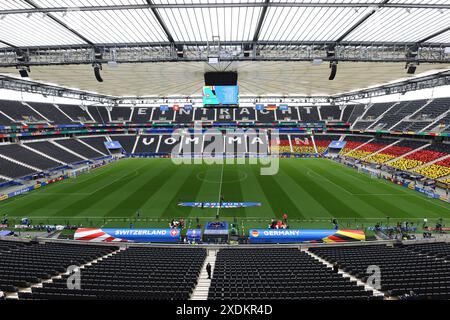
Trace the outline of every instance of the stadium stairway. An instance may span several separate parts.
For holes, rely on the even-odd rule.
[[[393,143],[389,144],[382,148],[368,155],[363,158],[362,159],[362,160],[366,160],[366,159],[370,158],[370,157],[380,153],[385,150],[395,145],[401,141],[403,140],[398,139],[400,140],[395,140]]]
[[[396,103],[395,103],[389,107],[377,117],[373,123],[369,125],[366,129],[373,129],[377,127],[374,125],[379,125],[379,121],[389,112],[398,105],[401,104],[398,102]],[[374,104],[370,107],[372,107],[376,104]]]
[[[444,113],[443,113],[439,116],[431,123],[427,126],[425,127],[421,130],[418,132],[424,132],[428,131],[432,132],[439,124],[441,120],[445,118],[449,115],[450,115],[450,110]]]
[[[58,144],[58,140],[48,140],[49,142],[66,151],[80,158],[85,160],[89,160],[89,159],[68,148],[59,143]]]
[[[204,262],[204,264],[201,270],[197,285],[194,290],[191,296],[190,300],[207,300],[210,286],[211,286],[211,280],[212,279],[208,279],[208,274],[206,270],[207,263],[211,263],[211,278],[213,274],[218,250],[208,250],[208,254]]]
[[[69,275],[68,271],[62,273],[38,283],[34,284],[31,286],[26,288],[22,288],[18,290],[18,292],[8,294],[6,298],[8,299],[15,300],[19,299],[19,293],[30,293],[32,292],[32,288],[36,288],[43,287],[43,283],[52,283],[54,279],[61,279],[63,275]],[[93,264],[108,258],[126,249],[125,247],[122,247],[110,253],[89,262],[79,267],[81,269],[83,269]]]
[[[23,143],[22,142],[21,146],[33,152],[51,160],[58,163],[61,163],[61,165],[67,165],[67,163],[63,162],[62,161],[52,157],[44,153],[30,147],[27,144]]]
[[[389,164],[394,162],[407,156],[421,150],[426,148],[430,146],[431,144],[428,143],[418,148],[412,150],[396,158],[390,160],[383,164],[385,165],[389,165]]]
[[[432,161],[425,163],[417,167],[413,168],[414,170],[414,171],[418,169],[422,169],[420,168],[426,167],[441,161],[446,159],[449,158],[450,158],[450,155],[448,154]]]
[[[371,138],[373,139],[370,139],[366,142],[362,143],[358,146],[356,148],[352,149],[348,152],[343,155],[346,156],[352,152],[357,150],[366,145],[374,141],[375,139],[376,138]]]
[[[3,180],[8,181],[12,180],[12,178],[1,175],[0,176],[0,180]]]
[[[384,296],[384,293],[380,291],[366,283],[364,283],[357,278],[345,272],[341,269],[338,269],[338,274],[343,274],[341,275],[345,278],[349,278],[351,282],[357,282],[355,283],[359,286],[364,286],[365,291],[367,291],[372,292],[374,297],[379,297]],[[303,251],[307,254],[313,258],[317,260],[327,267],[329,268],[333,268],[333,265],[329,263],[329,262],[310,251],[306,249],[301,249],[301,251]]]
[[[103,156],[107,156],[107,154],[106,154],[93,146],[87,143],[81,139],[77,139],[75,140],[82,144],[96,152],[97,152]]]
[[[37,172],[43,171],[42,170],[42,169],[35,167],[32,166],[18,161],[12,158],[5,156],[2,154],[0,154],[0,158],[2,158],[9,161],[21,166],[28,168]]]

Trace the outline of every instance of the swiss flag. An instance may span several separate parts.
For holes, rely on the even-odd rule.
[[[173,111],[175,111],[175,112],[180,110],[180,106],[178,105],[173,105]]]

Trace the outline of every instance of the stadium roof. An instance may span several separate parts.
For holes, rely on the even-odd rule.
[[[24,65],[32,67],[30,75],[33,80],[115,96],[143,96],[200,95],[203,72],[209,70],[238,70],[242,95],[333,95],[387,83],[406,77],[405,62],[420,63],[417,74],[438,72],[450,68],[450,2],[445,0],[177,0],[2,0],[0,4],[0,74],[18,74],[16,68]],[[93,76],[92,64],[96,62],[103,64],[103,83],[97,83]],[[335,81],[328,81],[329,65],[332,61],[339,61],[338,72]],[[28,52],[29,60],[21,64],[17,58],[18,49]],[[215,65],[206,63],[210,57],[217,55],[221,62]],[[119,68],[107,68],[108,61],[118,61]],[[98,49],[103,53],[101,60],[95,60],[94,52]],[[416,58],[407,57],[411,51],[419,51]],[[311,61],[318,57],[323,64],[312,65]],[[336,51],[334,56],[329,56],[329,50]]]
[[[406,74],[404,63],[339,62],[338,72],[334,81],[328,81],[330,71],[329,66],[326,62],[316,67],[309,62],[270,61],[240,61],[231,63],[222,63],[212,66],[202,62],[165,62],[138,64],[122,64],[116,68],[103,67],[102,74],[104,82],[100,83],[95,80],[91,65],[38,66],[32,67],[30,76],[35,80],[62,85],[62,86],[100,93],[112,96],[157,96],[161,97],[180,96],[200,96],[204,80],[203,75],[205,71],[230,70],[237,71],[239,75],[239,90],[241,96],[327,96],[375,86],[381,83],[386,83],[412,77]],[[433,64],[421,64],[415,77],[419,77],[423,75],[445,70],[444,66]],[[16,70],[5,68],[0,68],[0,73],[9,73],[19,77]]]
[[[450,43],[450,4],[448,0],[311,0],[304,1],[292,0],[2,0],[0,4],[0,40],[3,46],[17,46],[21,47],[116,43],[162,43],[166,42],[187,43],[213,41],[213,37],[219,37],[221,42],[234,41],[271,41],[275,42],[330,41],[373,42],[407,42]]]

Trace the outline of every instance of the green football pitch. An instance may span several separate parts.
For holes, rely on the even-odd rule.
[[[137,227],[167,227],[171,218],[185,218],[188,226],[195,227],[197,217],[202,225],[208,220],[214,220],[218,209],[179,207],[177,202],[218,202],[222,193],[226,202],[261,202],[259,207],[220,209],[220,218],[236,223],[246,229],[254,227],[266,227],[272,218],[280,219],[286,212],[291,227],[308,228],[331,228],[331,218],[337,218],[341,227],[362,228],[380,222],[384,225],[406,220],[421,225],[425,217],[431,226],[442,218],[444,223],[450,219],[450,205],[442,201],[428,198],[421,194],[386,181],[374,178],[326,159],[280,159],[279,170],[275,176],[260,175],[260,165],[241,164],[190,164],[176,165],[169,159],[124,159],[73,179],[69,179],[0,203],[0,216],[7,215],[10,220],[18,222],[21,217],[29,217],[33,224],[80,224],[86,227],[127,227],[132,223]]]

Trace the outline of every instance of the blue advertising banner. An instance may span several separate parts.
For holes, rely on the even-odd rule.
[[[186,235],[187,242],[188,241],[193,241],[198,242],[201,240],[202,234],[202,230],[200,229],[188,229]]]
[[[336,233],[336,230],[333,229],[329,230],[310,230],[288,229],[251,229],[249,232],[249,237],[250,243],[291,243],[311,241],[319,241]]]
[[[340,149],[344,148],[346,144],[346,141],[332,141],[329,146],[329,148]]]
[[[122,149],[122,147],[120,143],[121,142],[115,141],[105,141],[104,144],[107,149],[111,150],[118,149]]]

